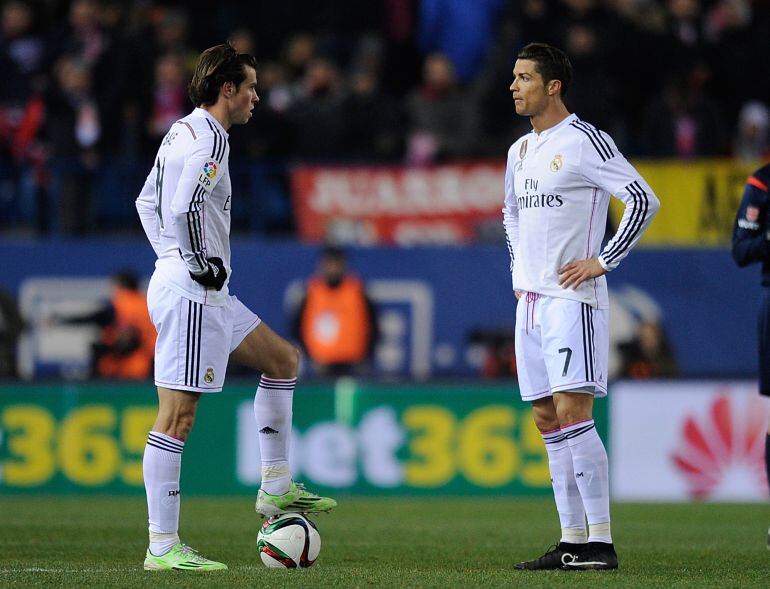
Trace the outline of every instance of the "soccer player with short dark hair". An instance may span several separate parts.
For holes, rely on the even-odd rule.
[[[255,509],[265,517],[288,512],[327,511],[337,505],[334,500],[313,494],[292,480],[288,462],[293,398],[300,353],[227,290],[231,274],[229,238],[231,201],[228,128],[247,123],[257,102],[257,67],[253,56],[238,53],[229,43],[211,47],[200,55],[188,93],[197,109],[174,124],[164,138],[136,204],[145,232],[158,258],[147,292],[149,313],[158,333],[155,354],[155,383],[158,387],[159,411],[145,448],[143,470],[148,505],[150,543],[144,563],[145,570],[225,570],[227,565],[205,558],[178,540],[181,457],[186,439],[192,429],[201,393],[221,392],[229,358],[263,373],[253,402],[262,459],[262,482]]]
[[[568,111],[563,99],[573,76],[570,61],[564,52],[548,45],[535,43],[525,46],[518,55],[510,88],[518,115],[529,117],[533,130],[516,141],[508,151],[503,214],[510,255],[513,289],[518,300],[515,333],[515,349],[521,397],[532,404],[533,417],[545,444],[562,532],[560,543],[541,557],[515,565],[520,569],[615,569],[618,564],[610,529],[608,464],[605,448],[595,428],[592,413],[594,398],[606,396],[609,346],[608,325],[608,295],[605,275],[620,264],[648,227],[660,204],[649,185],[620,153],[610,137]],[[602,242],[611,194],[626,204],[617,232],[602,250]]]
[[[746,181],[741,203],[737,213],[733,230],[732,249],[733,258],[741,268],[753,263],[761,262],[763,295],[761,300],[758,320],[759,358],[759,394],[770,398],[770,212],[770,163],[755,171]],[[765,443],[765,462],[768,480],[770,483],[770,424]],[[767,542],[770,550],[770,527]]]

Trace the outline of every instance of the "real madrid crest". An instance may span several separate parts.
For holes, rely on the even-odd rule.
[[[528,142],[529,141],[525,139],[521,145],[519,155],[521,160],[525,157],[527,150]]]
[[[550,164],[550,170],[554,172],[558,171],[562,168],[563,164],[562,156],[560,154],[556,154]]]
[[[209,367],[208,369],[207,367],[204,377],[204,381],[209,384],[213,382],[215,377],[213,368]]]

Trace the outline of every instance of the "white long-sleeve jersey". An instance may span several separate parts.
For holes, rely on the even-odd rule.
[[[503,215],[510,256],[513,289],[580,301],[602,310],[609,306],[605,276],[583,282],[576,290],[559,286],[558,269],[571,262],[597,257],[604,270],[611,271],[623,260],[650,224],[660,204],[652,189],[619,151],[610,136],[572,114],[558,124],[538,134],[532,131],[515,142],[508,151]],[[605,230],[610,194],[625,203],[625,210],[617,231],[601,252],[601,244]]]
[[[231,275],[229,237],[231,218],[231,186],[228,163],[229,153],[228,134],[213,116],[203,109],[197,107],[193,112],[173,125],[162,141],[153,166],[136,201],[136,206],[145,232],[157,256],[156,273],[168,288],[189,299],[200,303],[219,306],[224,305],[228,294],[227,281],[221,290],[208,289],[191,279],[189,272],[199,274],[207,270],[207,258],[220,257],[228,273],[228,282]]]

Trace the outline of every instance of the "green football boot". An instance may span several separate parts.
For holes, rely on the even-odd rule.
[[[332,498],[322,497],[307,490],[303,484],[292,481],[287,492],[281,495],[271,495],[260,489],[258,493],[256,504],[256,511],[264,516],[269,517],[286,513],[312,513],[327,512],[336,507],[338,503]]]
[[[225,564],[208,559],[199,554],[197,551],[181,543],[177,543],[169,552],[161,556],[155,556],[148,549],[144,563],[144,570],[160,571],[165,570],[204,571],[225,570],[228,568]]]

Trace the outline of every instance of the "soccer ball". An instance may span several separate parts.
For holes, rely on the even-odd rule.
[[[321,546],[321,540],[320,535],[314,523],[303,515],[294,513],[290,513],[271,517],[263,523],[257,537],[258,552],[264,565],[270,568],[306,568],[312,566],[318,556]]]

